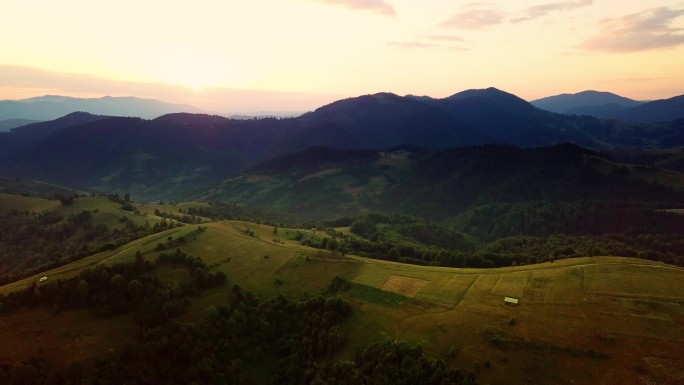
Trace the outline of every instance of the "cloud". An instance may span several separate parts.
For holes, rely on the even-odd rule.
[[[322,3],[342,5],[349,8],[355,9],[366,10],[377,12],[385,15],[392,16],[396,15],[396,12],[393,6],[385,1],[381,0],[314,0]]]
[[[684,14],[684,10],[678,10],[665,7],[651,8],[641,13],[628,15],[622,17],[606,19],[600,22],[600,34],[585,41],[580,47],[588,50],[610,52],[633,52],[672,47],[684,44],[684,34],[683,29],[670,26],[673,21]]]
[[[457,14],[440,24],[442,26],[463,29],[480,29],[499,24],[508,22],[513,23],[528,21],[544,17],[554,12],[569,11],[591,5],[595,0],[577,0],[575,1],[553,2],[527,8],[518,13],[523,16],[513,18],[512,15],[497,9],[494,4],[484,2],[470,3],[463,6],[463,11]]]
[[[455,15],[441,23],[442,26],[464,29],[481,29],[493,25],[503,23],[505,20],[505,15],[503,12],[493,9],[470,9]]]
[[[551,13],[561,11],[567,11],[591,5],[595,0],[583,0],[581,1],[557,2],[544,4],[528,8],[522,12],[525,16],[510,20],[515,23],[532,20],[546,16]]]
[[[438,41],[460,42],[465,41],[466,40],[462,37],[460,36],[450,35],[428,35],[423,37],[426,39]]]
[[[433,48],[448,49],[464,51],[469,50],[469,48],[458,46],[451,44],[444,44],[415,40],[417,41],[395,42],[390,42],[386,43],[387,45],[401,48],[412,49],[426,49]]]
[[[438,44],[433,43],[429,43],[418,41],[409,41],[407,42],[393,42],[385,43],[388,45],[403,48],[413,49],[436,48],[443,46]]]
[[[387,45],[403,48],[410,49],[442,48],[457,50],[469,50],[469,48],[461,46],[456,43],[465,43],[466,41],[463,37],[452,35],[425,35],[423,36],[419,36],[409,41],[388,42]]]

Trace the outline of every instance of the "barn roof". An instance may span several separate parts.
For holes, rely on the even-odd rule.
[[[504,302],[507,303],[514,304],[518,304],[519,300],[517,298],[509,297],[504,297]]]

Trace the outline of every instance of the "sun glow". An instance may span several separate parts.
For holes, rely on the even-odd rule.
[[[154,59],[149,61],[143,77],[164,83],[180,86],[198,92],[211,87],[217,87],[235,84],[236,67],[235,62],[229,56],[217,52],[183,44],[175,46],[158,47],[155,53]]]
[[[178,77],[173,80],[169,80],[168,83],[180,86],[191,90],[197,92],[201,92],[210,87],[214,85],[211,79],[192,76],[186,78],[182,77]],[[190,75],[195,75],[194,73]]]
[[[211,87],[216,87],[226,83],[226,79],[229,78],[227,70],[215,68],[207,68],[201,63],[186,64],[180,63],[180,64],[169,66],[160,70],[154,77],[159,81],[168,84],[175,85],[195,91],[199,92]]]
[[[9,98],[33,86],[33,96],[48,93],[72,95],[113,93],[132,94],[139,92],[150,97],[153,84],[165,84],[198,94],[219,88],[352,96],[383,91],[445,97],[463,89],[494,86],[527,99],[586,89],[602,89],[637,99],[668,98],[682,93],[684,72],[680,70],[684,49],[682,28],[684,21],[681,0],[654,0],[650,2],[534,0],[473,2],[389,0],[266,0],[250,2],[205,0],[193,3],[154,0],[140,1],[95,2],[84,0],[46,1],[2,0],[1,10],[8,15],[0,25],[0,65],[33,68],[49,72],[78,75],[61,84],[47,75],[22,77],[10,76],[0,68],[0,98]],[[155,95],[163,100],[174,96]]]

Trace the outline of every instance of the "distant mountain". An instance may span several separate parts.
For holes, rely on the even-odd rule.
[[[539,108],[557,113],[572,114],[587,108],[591,108],[600,113],[604,109],[613,109],[621,107],[634,107],[643,104],[644,102],[634,100],[608,92],[602,92],[590,90],[572,94],[562,94],[543,98],[531,101],[531,104]],[[593,116],[597,115],[587,114]]]
[[[630,121],[649,123],[654,122],[663,122],[672,121],[676,119],[684,118],[684,95],[680,95],[672,98],[654,101],[620,112],[614,117]]]
[[[585,115],[603,119],[617,119],[634,122],[647,123],[655,123],[672,121],[677,119],[684,118],[684,95],[662,100],[647,102],[636,101],[606,92],[586,91],[576,94],[564,94],[536,100],[531,102],[536,107],[559,113],[575,115]]]
[[[59,96],[44,96],[21,100],[8,100],[0,101],[0,120],[13,119],[48,120],[55,119],[73,112],[82,111],[94,114],[116,116],[132,116],[146,118],[155,118],[164,114],[180,112],[202,113],[203,111],[193,106],[167,103],[151,99],[144,99],[133,97],[113,97],[107,96],[100,98],[78,98]]]
[[[7,119],[3,120],[0,120],[0,132],[5,132],[9,131],[14,128],[33,123],[39,122],[38,120],[22,119]]]
[[[558,114],[539,109],[514,95],[492,88],[482,90],[468,90],[443,99],[435,99],[382,93],[337,101],[296,118],[271,118],[240,120],[208,115],[184,113],[168,114],[152,120],[71,115],[57,120],[20,128],[5,136],[14,140],[0,140],[0,174],[9,177],[19,176],[46,180],[57,184],[77,185],[105,191],[127,191],[142,199],[181,199],[200,192],[234,174],[272,158],[316,146],[337,148],[341,151],[390,148],[400,145],[410,145],[432,151],[456,147],[496,143],[505,143],[523,147],[537,147],[569,142],[591,148],[610,147],[656,147],[667,148],[684,145],[681,125],[678,121],[654,124],[645,124]],[[320,154],[309,152],[303,155],[314,165]],[[284,167],[290,158],[273,161],[273,166]]]
[[[7,155],[16,150],[47,137],[47,136],[64,128],[86,123],[88,123],[104,119],[109,117],[105,116],[95,115],[83,112],[75,112],[52,121],[33,123],[14,128],[9,132],[4,132],[0,133],[0,157]]]

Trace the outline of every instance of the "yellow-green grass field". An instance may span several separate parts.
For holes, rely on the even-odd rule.
[[[186,236],[189,241],[178,246],[184,251],[202,258],[212,271],[224,270],[228,278],[227,286],[209,290],[195,298],[182,320],[190,321],[203,313],[208,306],[220,304],[228,298],[231,284],[236,283],[267,299],[280,294],[296,299],[305,294],[319,294],[337,274],[352,280],[353,288],[340,294],[352,303],[354,315],[343,324],[349,338],[339,358],[352,358],[356,349],[377,341],[394,340],[423,345],[428,352],[441,356],[465,372],[472,371],[480,378],[493,384],[681,384],[684,372],[684,269],[645,260],[615,257],[592,257],[569,259],[534,265],[492,269],[460,269],[419,266],[334,254],[302,246],[291,238],[297,230],[281,228],[274,235],[272,226],[234,221],[221,221],[202,225],[206,231],[196,233],[197,225],[189,225],[139,240],[118,249],[96,255],[43,274],[52,277],[67,277],[92,264],[131,260],[138,250],[147,258],[156,258],[155,246],[169,237]],[[26,346],[39,346],[48,317],[53,317],[51,332],[68,336],[73,330],[86,330],[98,321],[84,312],[69,312],[48,316],[38,307],[0,317],[0,328],[6,329],[21,322],[27,332],[20,337]],[[122,325],[103,336],[90,331],[92,345],[82,356],[94,357],[117,347],[127,331]],[[504,305],[503,296],[519,298],[519,306]],[[12,349],[11,340],[0,339],[0,351]],[[0,288],[2,293],[18,289],[20,282]],[[178,279],[174,272],[161,269],[159,273]],[[255,236],[246,235],[245,229],[253,231]],[[110,319],[100,321],[108,328]]]

